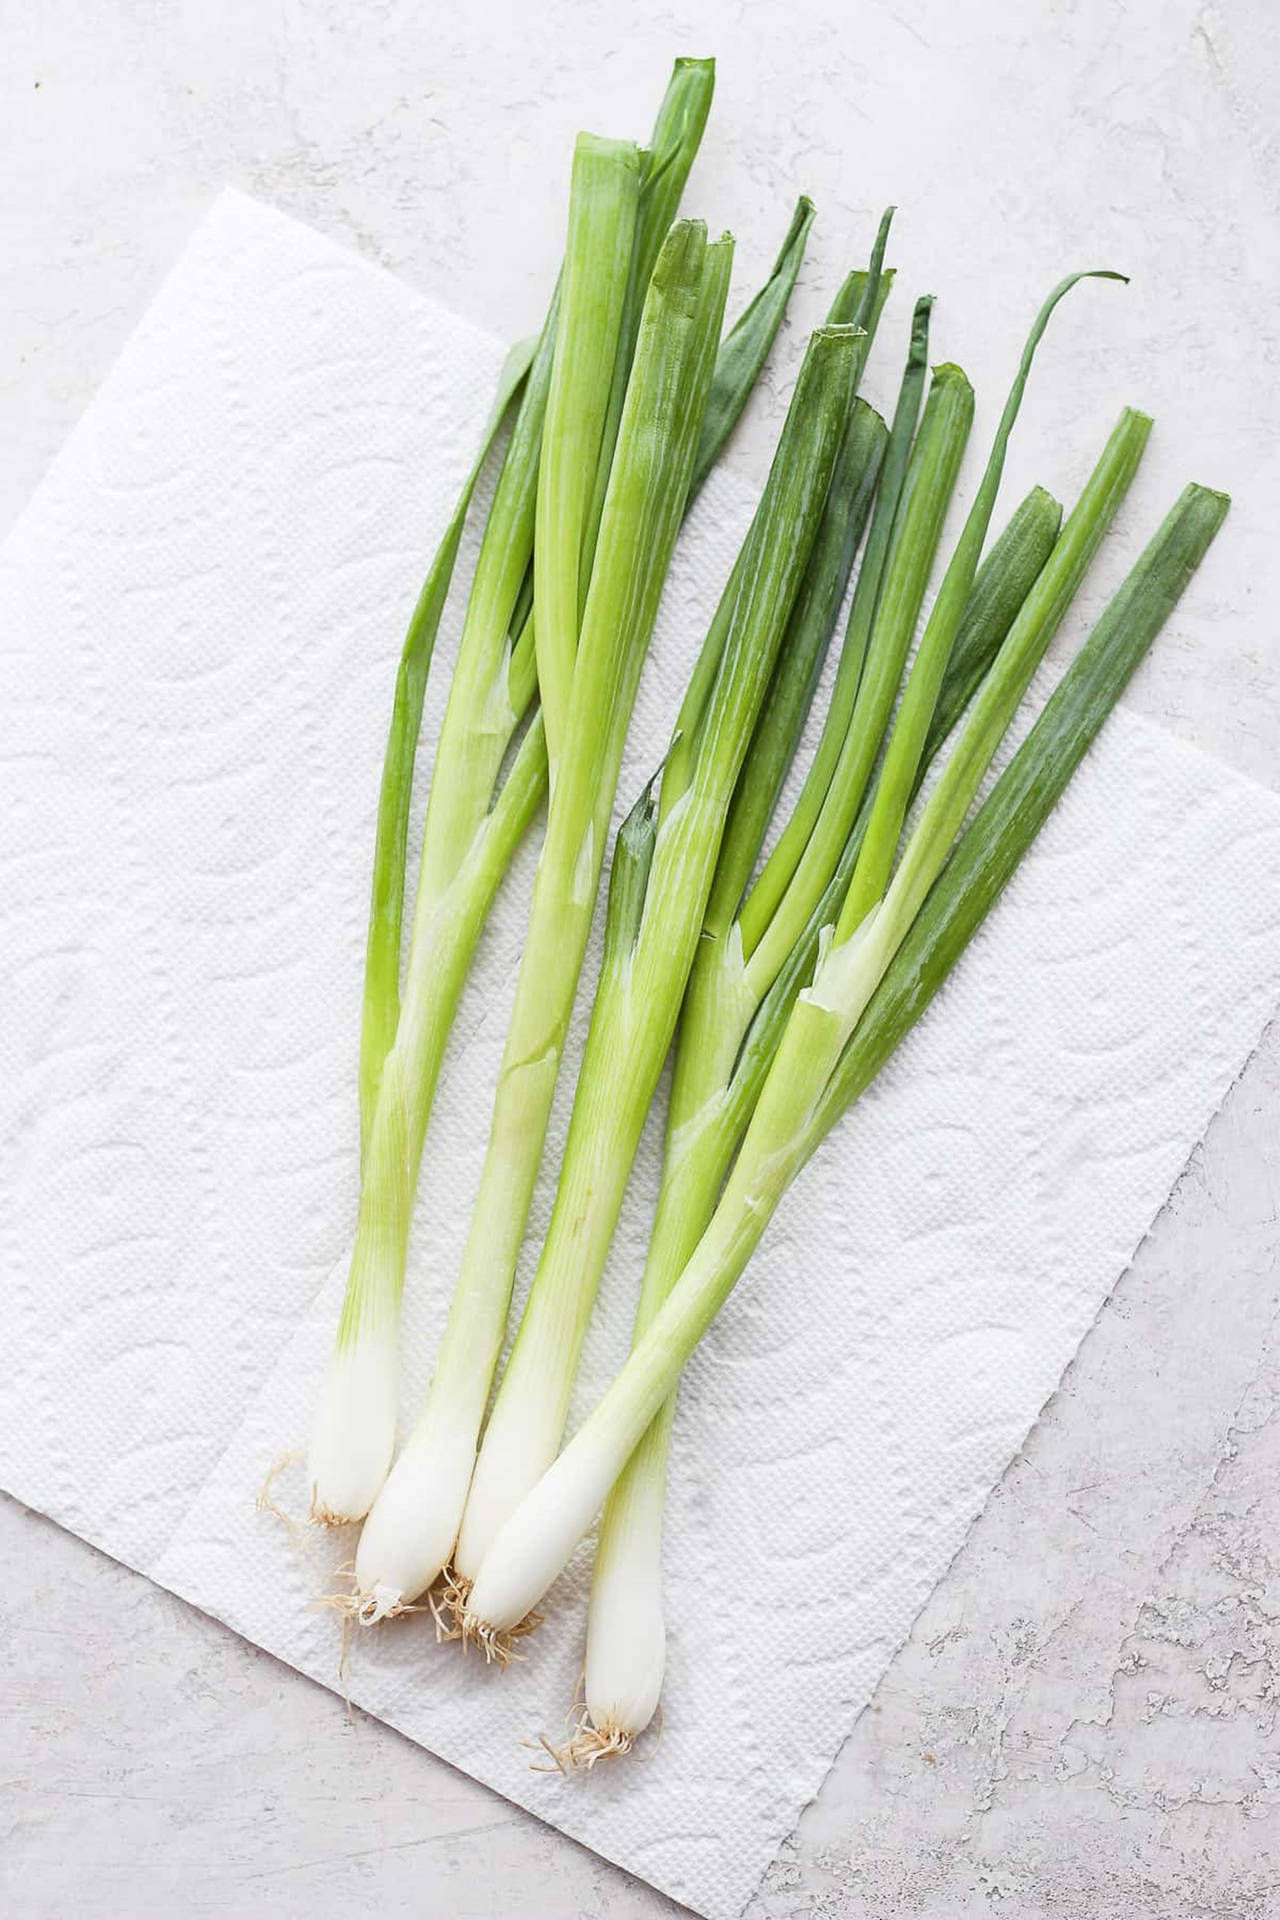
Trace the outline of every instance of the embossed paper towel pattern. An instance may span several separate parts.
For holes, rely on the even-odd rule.
[[[305,1604],[340,1550],[322,1539],[297,1552],[252,1501],[271,1456],[301,1439],[334,1316],[355,1202],[357,1008],[377,771],[399,633],[485,410],[500,348],[435,305],[283,217],[228,194],[209,217],[6,547],[0,581],[3,1013],[0,1471],[13,1492],[327,1684],[336,1683],[336,1632]],[[436,1646],[420,1619],[359,1642],[350,1674],[353,1697],[419,1741],[710,1916],[740,1910],[1129,1257],[1274,1008],[1280,984],[1280,806],[1270,794],[1120,713],[941,1001],[788,1199],[757,1262],[691,1367],[678,1420],[667,1558],[671,1637],[665,1736],[656,1762],[570,1781],[530,1771],[520,1737],[557,1730],[579,1673],[587,1557],[579,1556],[526,1663],[503,1678]],[[485,935],[428,1140],[407,1297],[407,1406],[421,1393],[466,1225],[532,868],[528,847]],[[720,474],[697,511],[668,593],[620,792],[625,802],[656,761],[683,677],[751,506],[744,489]],[[625,1351],[660,1140],[651,1126],[586,1354],[579,1413]],[[445,637],[427,720],[438,714],[450,643]],[[1162,511],[1137,488],[1134,515]]]

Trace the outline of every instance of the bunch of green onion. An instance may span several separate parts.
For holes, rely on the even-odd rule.
[[[605,1502],[589,1615],[585,1723],[568,1756],[584,1762],[628,1748],[656,1710],[664,1658],[658,1559],[671,1402],[684,1363],[736,1283],[791,1181],[925,1010],[1021,860],[1217,532],[1228,506],[1225,496],[1193,484],[1176,503],[968,827],[956,837],[1040,658],[1136,469],[1151,423],[1130,410],[1122,418],[991,660],[936,783],[892,868],[867,905],[891,775],[907,755],[905,790],[912,788],[929,728],[910,692],[932,665],[924,637],[887,746],[874,801],[853,837],[859,844],[816,941],[780,997],[767,999],[728,1076],[724,1105],[749,1117],[722,1158],[722,1136],[706,1149],[709,1178],[690,1180],[677,1113],[669,1127],[663,1194],[630,1360],[575,1436],[510,1515],[488,1548],[469,1593],[463,1631],[502,1658],[508,1636],[532,1613]],[[1006,536],[1004,580],[987,575],[989,600],[998,605],[1043,497],[1034,495]],[[734,1100],[737,1075],[751,1083],[754,1100]],[[707,1138],[698,1117],[691,1152]],[[983,640],[994,638],[1003,617],[992,619]]]
[[[582,136],[575,153],[566,258],[541,336],[509,356],[484,440],[420,595],[402,651],[379,803],[361,1038],[360,1091],[362,1178],[357,1227],[337,1336],[313,1424],[307,1471],[313,1520],[338,1525],[366,1515],[392,1465],[398,1393],[400,1300],[425,1129],[465,978],[498,888],[551,785],[557,788],[539,870],[539,960],[531,959],[495,1126],[494,1172],[531,1185],[542,1145],[534,1109],[552,1093],[553,1066],[527,1074],[519,1052],[547,1037],[556,1054],[582,962],[569,957],[587,933],[625,727],[680,516],[722,450],[761,371],[797,277],[814,210],[802,199],[768,281],[717,349],[730,249],[694,224],[671,225],[707,119],[714,78],[712,61],[678,60],[648,149]],[[406,855],[415,761],[430,660],[473,495],[504,418],[516,407],[481,542],[433,768],[403,994],[401,984]],[[503,1168],[502,1127],[530,1127],[522,1167]],[[513,1193],[504,1239],[518,1243],[525,1209]],[[496,1342],[506,1321],[500,1277],[490,1303]],[[552,981],[556,1006],[537,1007]]]
[[[356,1557],[356,1587],[366,1623],[400,1610],[429,1588],[451,1558],[455,1585],[461,1592],[498,1526],[558,1450],[578,1355],[635,1152],[672,1036],[698,938],[720,838],[745,752],[781,650],[807,640],[806,622],[791,617],[825,517],[838,460],[842,467],[838,498],[870,499],[884,430],[852,392],[868,334],[844,314],[878,299],[869,275],[850,275],[830,321],[809,342],[768,484],[698,659],[661,773],[661,808],[645,797],[624,834],[613,868],[603,964],[551,1224],[517,1339],[476,1460],[481,1417],[502,1334],[568,1006],[558,1000],[556,1047],[520,1028],[520,999],[513,1022],[521,1062],[538,1061],[536,1104],[525,1096],[506,1121],[503,1083],[463,1275],[427,1406],[367,1519]],[[549,961],[527,949],[522,976],[545,999]],[[575,967],[587,929],[575,922]],[[839,540],[847,545],[848,515],[837,514]],[[555,929],[564,952],[563,913]]]
[[[1152,423],[1124,411],[1070,513],[1036,487],[987,546],[1008,447],[1034,356],[1056,305],[1084,275],[1055,287],[1035,318],[973,499],[920,628],[973,420],[973,391],[958,366],[927,367],[932,300],[920,299],[890,424],[857,391],[893,276],[885,266],[886,214],[866,268],[850,274],[807,346],[766,486],[701,647],[663,760],[615,838],[599,978],[548,1230],[508,1363],[485,1421],[595,903],[630,716],[678,529],[757,379],[795,283],[813,210],[803,199],[769,282],[721,343],[732,244],[674,216],[711,103],[711,62],[679,61],[648,150],[582,135],[575,151],[565,258],[542,336],[509,359],[482,447],[420,597],[401,662],[380,802],[361,1055],[362,1190],[345,1302],[313,1432],[309,1471],[314,1518],[363,1519],[349,1609],[368,1625],[412,1607],[443,1578],[442,1629],[502,1660],[602,1508],[588,1620],[585,1711],[565,1758],[576,1765],[628,1750],[656,1712],[664,1668],[661,1550],[669,1438],[679,1376],[805,1163],[926,1010],[1022,859],[1219,529],[1226,497],[1193,485],[1177,501],[994,785],[991,766],[1138,468]],[[399,1305],[423,1136],[459,994],[497,888],[545,796],[547,818],[475,1211],[426,1405],[394,1465]],[[674,1040],[662,1179],[629,1360],[562,1451],[576,1369],[643,1127]],[[481,543],[433,771],[403,997],[401,941],[408,815],[425,677],[472,497],[505,415],[516,409]],[[776,817],[852,577],[852,596],[815,750],[784,817]]]

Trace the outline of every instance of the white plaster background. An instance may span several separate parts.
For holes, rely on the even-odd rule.
[[[1280,778],[1278,269],[1280,20],[1270,0],[863,1],[709,0],[640,10],[588,0],[463,8],[353,0],[0,0],[0,530],[26,499],[217,186],[230,179],[348,242],[504,334],[536,316],[562,216],[568,139],[579,124],[643,134],[674,51],[719,55],[718,103],[688,203],[738,231],[741,285],[762,272],[799,188],[821,211],[794,316],[809,323],[889,198],[902,206],[894,250],[904,288],[938,292],[937,351],[963,361],[989,412],[1038,293],[1069,265],[1119,265],[1135,286],[1081,303],[1033,388],[1010,478],[1073,485],[1122,400],[1155,412],[1159,431],[1141,484],[1148,520],[1188,476],[1232,490],[1232,570],[1218,571],[1214,653],[1159,647],[1130,694],[1133,704],[1264,781]],[[1280,1045],[1273,1036],[1251,1064],[1063,1386],[930,1604],[756,1905],[755,1917],[1009,1914],[1017,1919],[1280,1915],[1280,1228]],[[340,1724],[330,1697],[45,1522],[5,1505],[0,1696],[6,1747],[0,1793],[4,1909],[26,1917],[280,1914],[640,1916],[674,1908],[374,1723]],[[730,456],[758,479],[780,409],[770,392]]]

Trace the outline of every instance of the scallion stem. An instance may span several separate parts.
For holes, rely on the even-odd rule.
[[[1008,442],[1019,411],[1035,352],[1056,306],[1084,278],[1124,279],[1121,275],[1104,271],[1068,276],[1048,296],[1034,322],[1000,420],[982,478],[938,592],[915,657],[876,792],[860,858],[842,912],[838,933],[848,935],[882,894],[889,874],[942,680],[974,579],[1003,471]]]

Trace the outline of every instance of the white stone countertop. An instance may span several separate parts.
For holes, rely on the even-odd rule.
[[[1280,784],[1280,319],[1280,10],[1266,0],[712,0],[634,10],[596,0],[491,1],[475,11],[396,0],[7,0],[0,146],[0,532],[21,508],[217,188],[230,180],[352,245],[505,336],[529,329],[554,256],[572,131],[643,132],[675,52],[719,56],[718,104],[687,201],[738,230],[741,286],[765,267],[798,189],[821,210],[795,309],[797,327],[815,318],[839,272],[863,256],[881,203],[902,206],[894,250],[905,285],[939,292],[938,337],[991,403],[1038,292],[1071,265],[1117,265],[1135,276],[1115,310],[1089,307],[1088,400],[1039,373],[1018,447],[1035,451],[1072,429],[1071,483],[1122,401],[1154,412],[1152,513],[1189,477],[1232,490],[1231,566],[1217,573],[1210,649],[1169,636],[1134,683],[1132,704],[1261,780]],[[751,1909],[753,1920],[795,1915],[936,1920],[1270,1920],[1280,1908],[1280,1040],[1273,1029],[1239,1081],[1059,1391],[984,1511]],[[25,1920],[150,1920],[150,1916],[520,1916],[614,1920],[678,1909],[327,1693],[11,1501],[0,1505],[2,1911]],[[762,475],[790,364],[787,354],[729,456],[754,478]],[[1016,453],[1009,484],[1040,476]]]

